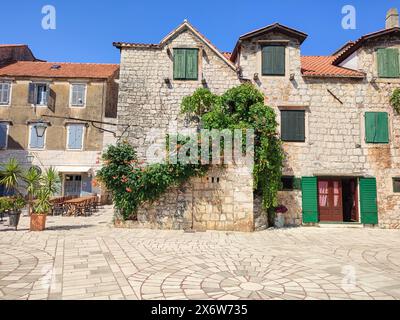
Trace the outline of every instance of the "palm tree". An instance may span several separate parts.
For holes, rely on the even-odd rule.
[[[8,162],[1,165],[0,176],[0,184],[4,186],[7,190],[8,192],[12,192],[19,193],[18,187],[20,182],[23,178],[23,172],[22,168],[18,162],[15,158],[11,158]]]
[[[25,173],[24,178],[24,180],[26,184],[26,188],[28,195],[28,213],[30,216],[31,212],[31,203],[35,196],[37,191],[40,187],[41,175],[37,168],[32,167]]]
[[[43,175],[42,180],[43,186],[47,191],[52,196],[56,194],[60,191],[60,178],[58,172],[52,167],[45,171],[47,172]]]

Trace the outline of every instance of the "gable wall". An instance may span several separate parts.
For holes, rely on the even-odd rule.
[[[235,71],[213,51],[191,32],[186,30],[180,33],[170,40],[168,44],[161,49],[123,49],[121,55],[121,62],[118,111],[118,118],[119,124],[127,124],[131,126],[125,137],[132,144],[137,148],[139,158],[146,161],[154,160],[146,154],[154,138],[149,134],[156,129],[166,130],[177,121],[179,133],[183,128],[183,118],[180,114],[181,103],[183,98],[192,94],[197,89],[203,87],[201,80],[202,73],[209,89],[214,93],[221,94],[233,87],[240,84]],[[233,166],[226,168],[216,167],[209,171],[206,177],[192,179],[180,189],[172,188],[157,201],[151,204],[146,204],[139,210],[138,217],[140,225],[152,228],[171,229],[179,229],[190,228],[193,222],[195,229],[200,230],[210,229],[221,230],[250,231],[254,230],[253,211],[253,182],[252,173],[245,168]],[[199,48],[205,51],[200,53],[199,66],[199,81],[173,81],[173,61],[166,50],[180,47],[185,48]],[[160,143],[166,135],[161,135],[156,138]],[[164,78],[170,79],[171,85],[165,83]],[[120,131],[125,129],[120,125]],[[216,183],[218,177],[220,182]]]

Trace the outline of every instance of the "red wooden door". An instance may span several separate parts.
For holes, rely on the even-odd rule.
[[[343,211],[342,188],[342,184],[341,180],[329,179],[324,180],[319,180],[318,185],[319,209],[321,222],[343,222]]]

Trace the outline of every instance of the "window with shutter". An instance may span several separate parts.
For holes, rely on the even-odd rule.
[[[281,137],[282,141],[291,142],[305,142],[305,110],[281,110]]]
[[[284,76],[285,74],[286,60],[286,56],[285,52],[287,47],[280,45],[269,45],[262,48],[262,74],[265,76]]]
[[[7,82],[0,82],[0,105],[9,105],[10,103],[10,96],[11,84]]]
[[[198,49],[191,49],[176,48],[174,51],[174,80],[198,80]]]
[[[6,123],[0,123],[0,149],[7,149],[8,135],[8,124]]]
[[[47,107],[49,98],[50,91],[50,87],[49,84],[43,83],[30,83],[29,86],[28,99],[28,103],[29,103],[36,106],[43,106]]]
[[[385,112],[365,112],[365,139],[366,143],[389,143],[389,123],[388,114]]]
[[[393,192],[396,193],[400,193],[400,178],[396,177],[397,178],[393,178]]]
[[[82,124],[71,124],[67,126],[68,130],[68,134],[67,149],[72,150],[82,150],[83,148],[83,141],[84,125]]]
[[[377,53],[378,61],[378,73],[379,77],[384,78],[400,78],[400,69],[399,50],[394,48],[389,48],[387,49],[378,49]]]
[[[44,149],[45,147],[45,142],[46,132],[45,135],[43,137],[39,137],[37,134],[36,125],[34,124],[30,126],[29,146],[30,149]]]
[[[71,103],[70,101],[71,106],[76,107],[84,107],[84,106],[86,102],[86,84],[72,84],[71,87]]]

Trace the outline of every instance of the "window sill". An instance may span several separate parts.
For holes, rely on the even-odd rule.
[[[76,106],[70,105],[69,108],[74,109],[85,109],[86,107],[86,105],[80,106]]]
[[[305,141],[297,141],[299,142],[293,141],[283,141],[282,139],[282,144],[290,146],[308,146],[308,143]]]
[[[400,83],[400,78],[378,78],[374,81],[377,83]]]

